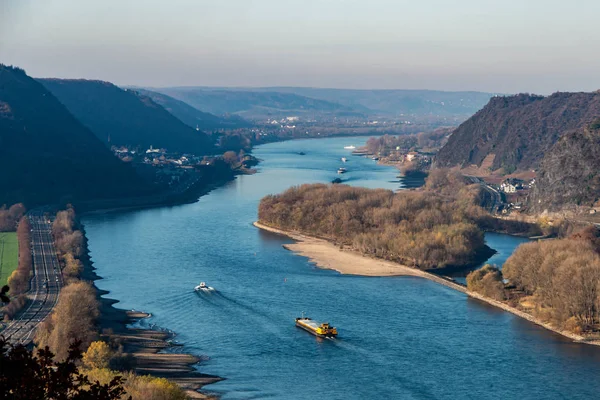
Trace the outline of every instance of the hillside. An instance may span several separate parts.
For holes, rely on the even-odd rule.
[[[533,189],[529,200],[530,206],[533,211],[541,212],[545,210],[554,211],[571,206],[591,206],[600,199],[600,137],[600,118],[593,124],[564,134],[558,141],[546,154],[540,165],[536,184]]]
[[[443,167],[480,165],[488,155],[493,155],[492,170],[504,168],[505,172],[537,168],[546,153],[566,131],[582,128],[600,114],[600,93],[556,93],[547,97],[523,94],[505,97],[494,97],[484,108],[458,127],[436,157],[436,166]]]
[[[290,93],[284,93],[272,91],[262,91],[258,92],[240,89],[225,89],[194,87],[177,87],[175,88],[159,88],[154,90],[185,102],[198,109],[218,115],[229,114],[235,114],[248,119],[280,118],[292,115],[311,117],[326,115],[343,116],[363,116],[360,112],[346,106],[328,101],[311,98]]]
[[[284,87],[254,89],[258,91],[272,91],[284,93],[290,93],[337,103],[344,105],[365,113],[391,116],[410,115],[427,115],[432,114],[449,117],[456,117],[464,120],[482,108],[494,94],[479,92],[453,92],[426,90],[366,90],[311,88]]]
[[[133,88],[140,94],[151,98],[154,102],[160,105],[180,120],[193,128],[197,128],[207,132],[225,129],[235,129],[249,127],[251,123],[237,116],[217,116],[213,114],[201,111],[184,102],[161,93],[144,89]]]
[[[145,149],[151,146],[158,148],[165,148],[170,151],[187,152],[200,155],[213,153],[214,149],[212,141],[205,133],[197,131],[181,121],[151,99],[134,91],[121,89],[109,82],[85,80],[37,79],[63,103],[71,113],[93,132],[103,143],[112,145],[140,147]]]
[[[0,204],[11,204],[23,201],[29,206],[64,200],[118,197],[148,192],[149,188],[135,173],[133,169],[119,160],[48,91],[38,82],[31,78],[22,70],[0,65]]]

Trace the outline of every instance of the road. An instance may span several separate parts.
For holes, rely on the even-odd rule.
[[[33,276],[30,282],[30,289],[27,294],[29,301],[25,308],[14,320],[9,322],[6,328],[0,332],[11,343],[29,345],[32,341],[38,324],[47,318],[58,301],[58,296],[63,283],[60,267],[52,235],[52,223],[44,215],[43,211],[32,211],[28,216],[32,229],[31,233],[33,265]]]
[[[469,176],[465,175],[465,177],[474,183],[479,184],[482,188],[484,190],[490,194],[492,202],[492,204],[487,207],[488,211],[492,214],[496,214],[502,205],[503,203],[501,194],[497,190],[490,186],[486,183],[479,177]]]

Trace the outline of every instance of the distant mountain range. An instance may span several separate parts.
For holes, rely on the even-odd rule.
[[[89,80],[37,79],[43,85],[63,103],[71,113],[93,132],[106,145],[130,146],[146,148],[152,146],[156,148],[165,148],[171,151],[195,153],[196,155],[213,154],[215,150],[212,139],[202,131],[198,131],[180,120],[150,98],[132,90],[122,89],[108,82]]]
[[[171,88],[154,88],[153,90],[181,100],[199,109],[216,114],[237,114],[250,119],[260,119],[270,117],[277,118],[294,114],[312,116],[330,115],[340,117],[371,117],[384,116],[398,118],[404,116],[408,119],[417,116],[422,117],[431,116],[444,117],[462,121],[483,107],[494,94],[477,92],[451,92],[420,90],[362,90],[279,87],[257,88],[173,87]]]
[[[90,130],[80,123],[42,84],[28,76],[21,69],[0,65],[0,172],[0,204],[11,204],[15,202],[25,202],[28,206],[56,202],[61,200],[110,198],[150,192],[150,186],[142,181],[130,166],[117,159]]]
[[[149,97],[156,103],[160,105],[184,123],[194,128],[197,128],[203,131],[209,132],[217,130],[245,128],[252,126],[251,123],[236,115],[217,116],[210,113],[201,111],[180,100],[174,98],[161,93],[139,88],[132,88],[136,91],[145,96]]]
[[[348,116],[364,116],[361,112],[340,104],[328,101],[316,99],[295,94],[271,91],[257,91],[230,89],[203,88],[197,87],[176,87],[174,88],[153,88],[152,90],[162,93],[187,103],[195,108],[218,115],[231,114],[236,114],[242,117],[253,120],[269,118],[280,118],[292,115],[304,116],[311,118],[325,115]]]
[[[444,167],[479,165],[489,156],[493,157],[492,170],[502,168],[507,172],[537,168],[546,153],[566,131],[582,128],[600,115],[600,93],[556,93],[547,97],[522,94],[514,96],[492,98],[486,106],[458,127],[436,157],[436,165]]]
[[[443,116],[450,116],[469,117],[474,113],[479,110],[496,94],[470,91],[464,92],[453,92],[426,90],[364,90],[340,89],[282,87],[256,89],[260,91],[273,91],[285,93],[291,93],[341,104],[367,114],[378,114],[397,117],[403,115],[422,115],[433,114]]]

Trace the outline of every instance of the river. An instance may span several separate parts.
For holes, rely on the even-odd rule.
[[[367,138],[335,138],[274,143],[258,147],[253,153],[262,160],[258,174],[241,177],[203,197],[194,204],[129,212],[89,215],[84,218],[92,259],[102,280],[96,282],[99,288],[110,291],[109,297],[121,300],[118,306],[153,313],[146,322],[174,330],[185,351],[210,358],[199,366],[199,371],[228,378],[204,389],[228,399],[372,399],[595,399],[600,391],[600,348],[572,343],[535,325],[428,280],[409,277],[378,278],[341,275],[335,272],[317,269],[306,260],[282,248],[288,239],[257,230],[251,224],[256,220],[258,200],[266,194],[277,193],[293,185],[312,182],[331,182],[341,164],[340,158],[346,155],[348,172],[342,176],[347,184],[395,189],[402,186],[395,169],[378,165],[370,159],[350,156],[344,145],[362,145]],[[302,311],[316,320],[327,320],[339,328],[338,340],[320,340],[295,327],[294,320]],[[501,263],[522,240],[507,235],[485,235],[489,245],[500,250],[496,262]],[[217,293],[198,295],[192,290],[201,280],[218,289]]]

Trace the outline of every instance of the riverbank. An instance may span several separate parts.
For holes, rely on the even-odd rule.
[[[283,247],[299,255],[306,257],[319,268],[335,270],[343,274],[367,276],[414,276],[430,280],[463,293],[472,298],[476,299],[520,317],[546,329],[576,342],[600,346],[600,341],[588,340],[584,336],[559,329],[521,310],[499,301],[487,297],[475,292],[470,291],[464,286],[451,279],[399,264],[379,259],[368,257],[348,249],[343,249],[323,239],[312,237],[296,232],[290,232],[268,226],[256,221],[253,226],[263,230],[288,237],[292,239],[297,243],[283,245]]]
[[[426,272],[403,265],[380,259],[370,258],[355,252],[347,250],[342,250],[337,246],[326,240],[308,236],[295,232],[288,232],[259,223],[255,221],[254,226],[260,229],[292,238],[296,243],[283,245],[283,247],[295,253],[308,258],[320,268],[334,270],[343,274],[370,276],[416,276],[425,277]]]
[[[96,274],[90,257],[84,227],[80,229],[84,236],[84,249],[82,279],[89,281],[93,284],[99,304],[99,317],[97,321],[101,335],[105,340],[122,346],[123,352],[132,355],[135,360],[134,372],[139,375],[149,375],[166,378],[180,386],[190,399],[216,399],[217,397],[205,394],[199,392],[204,386],[221,381],[225,378],[199,373],[194,367],[202,359],[197,356],[172,350],[183,345],[174,341],[175,333],[164,329],[131,327],[140,320],[151,317],[149,313],[133,310],[124,310],[114,306],[120,301],[104,297],[110,292],[99,289],[94,282],[103,278]]]

